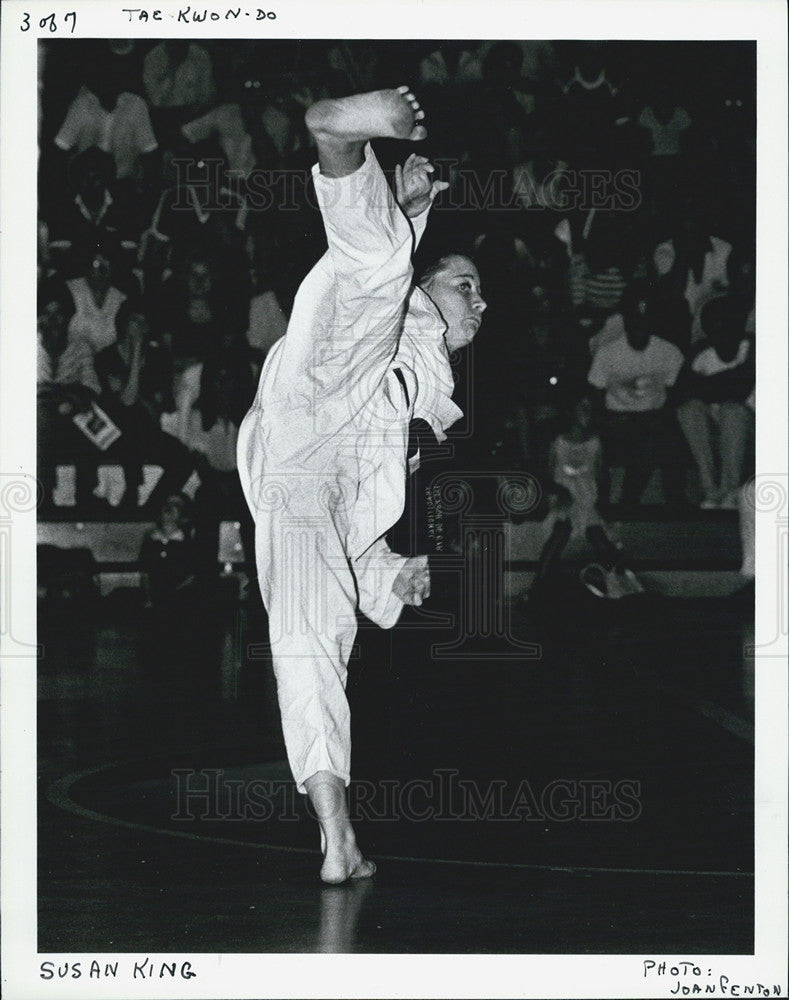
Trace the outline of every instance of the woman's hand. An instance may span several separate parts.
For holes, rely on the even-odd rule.
[[[439,192],[449,188],[448,182],[433,180],[431,176],[435,169],[426,157],[412,153],[402,166],[397,165],[395,169],[395,189],[397,201],[407,217],[412,218],[423,213],[431,204]]]
[[[406,560],[392,587],[393,592],[404,604],[413,605],[419,605],[430,596],[430,577],[427,556],[418,556]]]

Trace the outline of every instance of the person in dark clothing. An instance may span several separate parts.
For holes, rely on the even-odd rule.
[[[192,590],[196,571],[196,560],[192,530],[188,510],[188,499],[181,494],[173,494],[167,497],[160,510],[155,527],[143,539],[139,559],[144,576],[149,601],[154,608],[173,610],[177,603],[187,604],[193,596]]]
[[[755,380],[754,342],[746,333],[744,311],[726,296],[713,299],[702,308],[700,319],[706,338],[698,344],[681,388],[684,399],[678,408],[677,416],[696,463],[704,496],[700,505],[704,508],[736,508],[738,488],[741,484],[747,438],[753,417],[747,402],[754,390]]]

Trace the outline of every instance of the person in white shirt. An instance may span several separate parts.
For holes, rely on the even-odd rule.
[[[348,661],[355,636],[357,607],[380,627],[393,627],[405,604],[420,604],[430,591],[426,556],[408,558],[390,551],[383,536],[402,514],[407,470],[408,424],[412,418],[426,419],[440,439],[461,414],[451,399],[453,387],[448,351],[471,342],[479,327],[485,306],[475,265],[465,256],[451,255],[432,268],[425,289],[413,286],[411,256],[434,197],[446,184],[432,180],[432,165],[414,154],[396,172],[396,202],[368,142],[373,138],[423,139],[422,111],[407,87],[316,103],[307,110],[306,123],[317,143],[319,164],[312,171],[330,248],[299,288],[286,334],[268,353],[255,401],[239,432],[239,474],[256,523],[256,555],[260,589],[269,614],[271,647],[288,758],[299,790],[307,793],[322,830],[322,880],[332,883],[371,876],[376,866],[361,855],[349,818],[344,788],[350,782],[350,716],[345,691]]]
[[[653,470],[658,465],[669,441],[669,430],[666,419],[667,392],[675,383],[684,363],[683,353],[675,346],[650,332],[645,291],[641,283],[634,283],[623,302],[624,335],[599,345],[594,356],[587,381],[604,395],[604,439],[610,455],[615,453],[626,468],[620,502],[629,506],[639,502]],[[664,483],[665,490],[672,493],[671,500],[678,499],[673,481]]]
[[[113,285],[112,266],[107,252],[99,245],[93,252],[86,254],[81,276],[67,282],[74,300],[75,312],[68,327],[72,334],[83,338],[95,354],[113,344],[117,337],[115,322],[119,308],[126,299],[126,295]]]
[[[79,334],[69,333],[69,322],[74,310],[73,300],[66,286],[55,279],[45,279],[37,290],[37,315],[38,338],[37,367],[38,402],[37,409],[37,469],[43,492],[42,501],[46,506],[51,502],[57,479],[56,468],[60,462],[67,461],[75,466],[77,501],[81,508],[91,501],[94,481],[95,457],[91,446],[73,424],[72,415],[89,411],[92,403],[99,396],[101,389],[93,364],[93,356],[89,346]]]
[[[147,98],[153,108],[178,109],[186,114],[208,105],[214,100],[216,92],[210,56],[204,46],[182,39],[169,39],[156,44],[146,55],[143,70],[143,81]]]
[[[56,145],[65,152],[79,153],[93,146],[112,154],[115,164],[117,181],[134,179],[143,167],[142,158],[156,150],[157,144],[145,102],[138,95],[127,92],[114,93],[110,85],[103,87],[97,79],[92,85],[92,89],[83,86],[69,107],[66,117],[54,140]]]

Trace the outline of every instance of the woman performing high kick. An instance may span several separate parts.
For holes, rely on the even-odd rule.
[[[254,403],[240,428],[238,462],[244,492],[256,525],[255,549],[259,584],[269,617],[270,641],[288,761],[299,791],[308,795],[321,829],[322,879],[330,884],[372,876],[376,866],[360,853],[349,817],[345,790],[350,780],[350,714],[345,692],[348,662],[356,633],[356,608],[382,628],[392,628],[405,604],[420,604],[429,594],[430,582],[426,556],[408,558],[390,550],[383,536],[403,513],[409,426],[411,419],[427,420],[439,440],[462,413],[451,399],[453,384],[447,352],[470,343],[479,328],[484,307],[477,268],[465,255],[449,255],[430,268],[422,287],[413,285],[412,254],[424,229],[433,198],[448,185],[432,179],[433,168],[426,159],[412,154],[396,172],[393,194],[369,145],[371,139],[387,137],[416,141],[425,138],[424,114],[407,87],[315,103],[307,112],[306,123],[317,144],[318,163],[312,170],[329,249],[305,278],[296,297],[286,335],[268,353]]]

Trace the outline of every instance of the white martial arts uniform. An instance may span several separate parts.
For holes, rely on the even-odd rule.
[[[383,536],[403,513],[409,419],[419,416],[430,423],[438,438],[462,413],[451,400],[453,381],[444,340],[445,322],[428,296],[412,284],[411,256],[416,235],[424,231],[427,212],[409,222],[398,206],[368,143],[364,163],[354,174],[334,180],[312,170],[330,248],[298,290],[286,335],[273,346],[265,362],[255,400],[239,431],[238,467],[242,485],[256,524],[256,556],[259,584],[270,622],[270,638],[288,760],[300,792],[310,775],[324,770],[350,781],[350,717],[345,691],[348,661],[356,632],[355,608],[382,627],[393,627],[403,607],[391,588],[406,558],[390,551]]]

